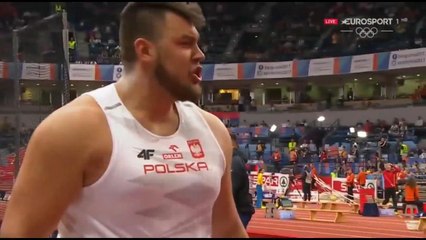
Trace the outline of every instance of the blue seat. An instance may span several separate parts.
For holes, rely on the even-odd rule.
[[[249,151],[252,151],[256,152],[256,146],[258,145],[254,144],[249,144]]]
[[[289,127],[281,127],[279,130],[279,137],[284,138],[288,138],[292,137],[295,133],[294,129]]]

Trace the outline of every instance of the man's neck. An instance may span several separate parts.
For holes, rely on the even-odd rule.
[[[127,79],[123,79],[116,84],[117,91],[121,99],[128,109],[132,112],[143,113],[144,116],[149,119],[156,120],[166,119],[175,112],[174,105],[175,101],[165,89],[158,85],[156,80],[146,81],[140,81],[131,75]]]

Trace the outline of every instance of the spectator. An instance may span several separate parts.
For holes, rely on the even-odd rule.
[[[419,158],[424,159],[426,159],[426,150],[423,149],[421,153],[420,155],[419,153]]]
[[[359,169],[358,178],[357,176],[357,181],[361,188],[364,188],[366,183],[367,174],[365,170],[363,169],[365,168],[360,167]]]
[[[419,188],[414,177],[409,177],[406,182],[404,192],[405,190],[404,206],[404,210],[406,204],[413,204],[417,206],[418,208],[419,214],[423,214],[423,203],[424,202],[420,201],[419,192]]]
[[[76,58],[76,42],[73,36],[71,36],[69,40],[69,54],[70,60],[71,62],[75,62]]]
[[[359,152],[358,145],[355,143],[352,145],[351,154],[348,155],[348,161],[350,162],[354,162],[358,160],[359,156]]]
[[[393,123],[388,132],[390,136],[397,137],[401,136],[400,135],[400,130],[398,124]]]
[[[294,165],[296,165],[297,164],[298,156],[296,149],[292,148],[294,149],[291,149],[289,154],[290,156],[290,163]]]
[[[275,169],[275,172],[278,173],[280,172],[281,164],[281,160],[282,158],[281,153],[279,149],[280,148],[276,148],[272,155],[272,157]]]
[[[378,156],[381,160],[386,153],[387,156],[388,145],[389,147],[388,143],[387,138],[386,140],[383,136],[378,143],[378,151],[379,155]]]
[[[424,123],[424,122],[421,116],[418,116],[418,118],[415,123],[414,126],[419,127],[423,127]]]
[[[289,151],[294,150],[292,149],[296,149],[296,144],[297,144],[293,138],[292,138],[290,142],[288,143],[288,147]]]
[[[347,162],[348,158],[348,154],[345,148],[345,146],[341,146],[339,153],[340,163],[341,164],[345,164]]]
[[[354,99],[354,94],[352,88],[349,88],[348,92],[347,93],[347,100],[349,101],[353,101]]]
[[[316,145],[311,138],[309,145],[309,148],[310,154],[318,154],[318,150]]]
[[[347,198],[351,200],[354,200],[353,191],[354,185],[354,181],[355,177],[354,173],[353,173],[351,168],[349,167],[347,170],[346,182],[347,188]]]
[[[400,153],[402,164],[405,167],[408,161],[409,147],[408,145],[402,142],[400,145]]]
[[[338,170],[339,169],[335,168],[334,169],[330,174],[332,179],[335,178],[339,177],[338,176]]]
[[[400,139],[398,139],[400,138],[396,139],[395,147],[393,148],[395,156],[396,156],[398,164],[399,163],[403,162],[402,161],[401,155],[402,143]]]
[[[406,136],[408,129],[407,123],[406,123],[405,119],[402,119],[399,123],[400,136],[403,138]]]
[[[303,189],[303,200],[306,201],[311,201],[311,194],[312,180],[312,176],[310,167],[307,165],[304,166],[304,171],[301,178],[302,179]]]
[[[246,228],[251,219],[251,218],[255,211],[252,202],[252,197],[249,191],[249,184],[250,186],[248,175],[246,171],[245,166],[246,161],[242,157],[242,156],[239,152],[236,136],[235,134],[231,134],[233,149],[232,169],[231,170],[232,181],[233,195],[237,211],[244,226]]]
[[[256,147],[256,152],[258,161],[259,160],[263,160],[264,150],[265,152],[264,145],[260,142],[262,141],[258,141],[258,143]]]
[[[386,170],[383,173],[385,194],[385,198],[382,204],[385,205],[389,202],[390,198],[392,198],[393,207],[395,211],[397,211],[397,207],[396,188],[396,178],[397,170],[390,164],[386,164],[385,166]]]
[[[262,207],[263,199],[263,189],[264,185],[263,176],[263,168],[259,168],[257,176],[256,193],[257,199],[256,204],[256,208],[258,208],[258,209]]]

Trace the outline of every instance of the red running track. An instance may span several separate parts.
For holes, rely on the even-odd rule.
[[[425,232],[417,231],[410,231],[406,229],[405,219],[396,216],[392,217],[364,217],[360,215],[348,213],[344,214],[344,218],[342,223],[328,223],[299,220],[290,220],[268,219],[264,218],[265,210],[257,210],[250,223],[247,230],[250,237],[273,238],[364,238],[426,238]],[[0,181],[0,190],[10,191],[13,183],[12,181]],[[6,201],[0,201],[0,219],[3,218],[6,207]],[[309,214],[308,212],[295,210],[296,217],[307,218]],[[332,220],[332,216],[328,213],[324,213],[320,215]],[[341,206],[338,208],[349,210],[347,206]]]
[[[251,237],[275,237],[279,238],[283,237],[292,238],[426,238],[425,232],[419,231],[411,231],[406,228],[405,220],[397,216],[365,217],[358,214],[344,213],[343,223],[329,223],[300,220],[290,220],[268,219],[264,217],[265,209],[255,211],[247,230]],[[295,217],[308,218],[309,212],[295,210]],[[324,219],[332,219],[332,215],[328,213],[323,213]]]
[[[345,214],[344,223],[329,223],[315,222],[300,220],[290,220],[268,219],[264,217],[265,210],[257,210],[250,223],[247,230],[251,238],[426,238],[426,233],[419,231],[411,231],[407,230],[404,220],[398,217],[364,217],[357,214]],[[6,206],[6,202],[0,201],[0,216],[3,217]],[[307,212],[296,212],[296,217],[309,217]]]

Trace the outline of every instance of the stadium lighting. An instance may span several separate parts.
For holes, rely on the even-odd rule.
[[[325,117],[323,116],[319,116],[317,119],[318,122],[324,122],[325,121]]]
[[[355,128],[354,127],[350,127],[349,131],[350,129],[350,133],[353,133],[351,134],[355,133]]]
[[[361,138],[366,138],[367,137],[367,133],[364,131],[358,131],[357,134],[358,137]]]
[[[275,132],[277,128],[277,127],[274,123],[270,128],[270,132]]]

